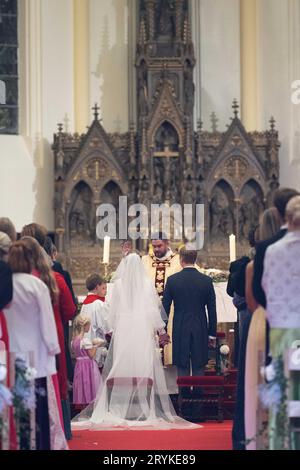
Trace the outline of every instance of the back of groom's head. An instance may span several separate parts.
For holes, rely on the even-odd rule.
[[[179,253],[180,257],[180,262],[183,264],[188,265],[192,265],[196,263],[197,257],[197,251],[195,250],[189,250],[185,248],[187,247],[182,247]]]

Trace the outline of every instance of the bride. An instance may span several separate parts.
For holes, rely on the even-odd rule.
[[[108,317],[108,323],[113,333],[103,373],[104,384],[95,401],[72,421],[72,429],[126,429],[134,427],[149,429],[194,428],[199,426],[188,422],[177,416],[168,394],[161,357],[157,335],[165,342],[167,338],[160,301],[150,279],[148,279],[139,255],[135,253],[130,253],[121,261],[116,274]]]

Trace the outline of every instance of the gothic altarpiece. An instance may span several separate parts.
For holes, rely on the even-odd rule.
[[[195,60],[189,20],[188,0],[140,0],[139,17],[139,29],[136,58],[138,108],[137,113],[137,122],[131,123],[129,131],[123,134],[105,132],[98,115],[98,106],[94,107],[94,119],[86,134],[81,135],[65,133],[61,123],[54,137],[53,149],[55,158],[55,196],[54,203],[56,236],[59,251],[64,254],[66,263],[80,291],[89,272],[101,269],[101,256],[102,244],[96,238],[96,209],[100,203],[109,202],[118,207],[119,195],[128,195],[128,205],[139,201],[147,206],[153,203],[181,204],[200,203],[205,204],[205,245],[199,257],[211,267],[227,268],[229,255],[228,237],[232,232],[237,235],[238,253],[246,250],[248,232],[258,223],[259,215],[270,203],[274,190],[279,186],[278,137],[274,119],[270,120],[270,129],[265,132],[246,132],[238,116],[238,104],[233,102],[233,118],[226,132],[219,132],[216,128],[214,118],[212,131],[203,130],[201,121],[194,123],[194,101],[195,89],[193,78]],[[112,245],[110,271],[114,269],[120,258],[119,241]]]

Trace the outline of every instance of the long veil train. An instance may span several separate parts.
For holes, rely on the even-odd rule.
[[[140,258],[137,254],[133,253],[125,257],[120,264],[117,273],[110,305],[108,322],[113,332],[112,338],[104,368],[103,374],[104,384],[95,401],[72,420],[72,429],[126,429],[134,427],[146,429],[196,428],[200,427],[177,416],[168,394],[160,352],[155,332],[165,327],[161,312],[161,304],[151,281],[147,276]]]

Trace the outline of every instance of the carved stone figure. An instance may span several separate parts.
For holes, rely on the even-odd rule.
[[[148,207],[150,202],[149,199],[149,192],[150,186],[148,181],[144,178],[141,183],[138,195],[138,203],[143,204]]]
[[[159,7],[158,5],[159,11],[157,30],[159,35],[167,38],[171,38],[175,36],[175,29],[174,6],[172,0],[161,0]]]
[[[210,206],[211,230],[211,239],[214,241],[218,241],[222,240],[233,232],[233,213],[231,209],[228,201],[226,197],[219,192],[216,192],[213,196]]]
[[[155,141],[156,151],[172,151],[174,152],[178,151],[178,137],[175,129],[167,122],[165,122],[159,129],[156,135]]]
[[[193,69],[187,65],[186,65],[184,73],[184,87],[185,107],[185,111],[187,115],[191,115],[193,113],[194,103],[195,86],[193,80]]]

